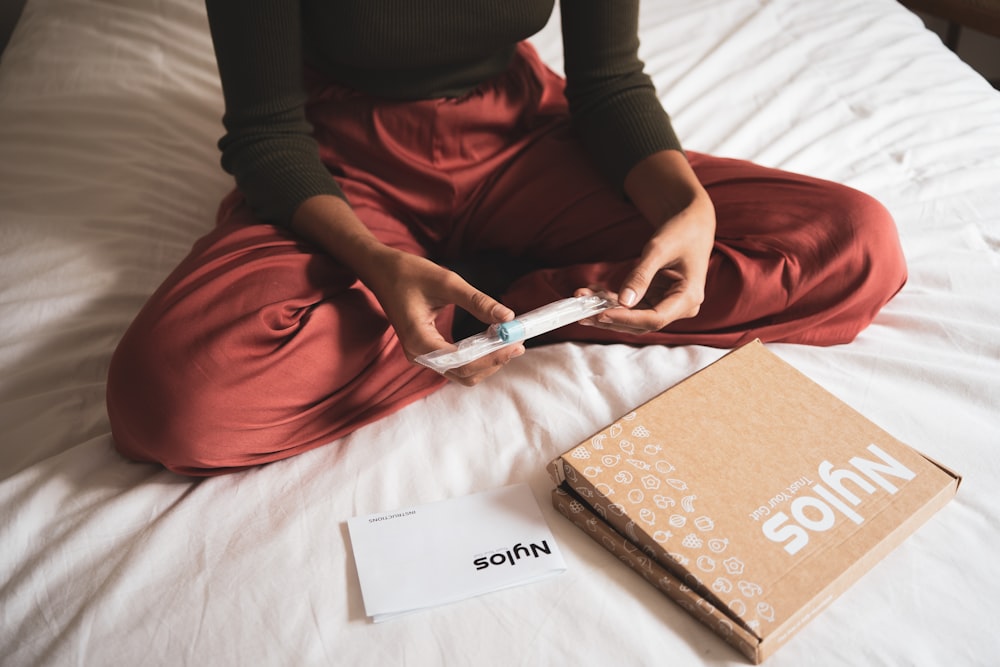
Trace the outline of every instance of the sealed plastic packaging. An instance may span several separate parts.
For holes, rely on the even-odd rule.
[[[601,313],[619,305],[616,300],[604,293],[562,299],[523,314],[510,321],[492,325],[483,332],[456,342],[454,349],[442,349],[416,357],[415,361],[440,373],[463,366],[506,346],[540,335],[561,327]]]

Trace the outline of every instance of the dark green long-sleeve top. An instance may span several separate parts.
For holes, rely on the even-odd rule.
[[[304,111],[303,63],[319,70],[332,80],[373,95],[402,99],[417,99],[459,96],[507,68],[516,45],[545,26],[554,8],[554,0],[207,0],[208,15],[225,99],[224,135],[220,142],[223,169],[231,173],[256,214],[263,220],[285,225],[301,202],[317,194],[343,195],[322,163]],[[637,53],[639,0],[562,0],[560,8],[569,107],[576,129],[595,160],[615,185],[621,186],[628,170],[643,158],[662,149],[681,148]]]

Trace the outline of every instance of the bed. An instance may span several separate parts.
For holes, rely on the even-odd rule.
[[[208,226],[231,181],[218,165],[221,95],[201,1],[29,0],[0,62],[0,658],[4,665],[746,665],[746,660],[566,521],[550,506],[546,462],[724,353],[707,347],[648,348],[563,344],[534,349],[476,389],[451,386],[337,442],[284,462],[219,478],[195,480],[119,458],[112,446],[104,403],[105,376],[114,345],[146,298]],[[828,348],[773,344],[768,348],[901,440],[965,476],[958,497],[768,660],[769,665],[994,665],[1000,652],[999,616],[1000,488],[1000,95],[894,0],[646,0],[642,12],[642,55],[686,147],[841,181],[875,195],[894,213],[909,263],[910,282],[855,342]],[[568,563],[565,574],[375,625],[366,618],[345,522],[349,518],[519,483],[530,485]],[[552,22],[533,42],[553,68],[561,67],[559,35]]]

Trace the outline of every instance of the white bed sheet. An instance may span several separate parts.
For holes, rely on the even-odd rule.
[[[745,660],[560,517],[548,503],[547,460],[722,354],[720,350],[563,344],[529,351],[502,374],[474,390],[452,386],[328,447],[246,473],[199,481],[122,460],[113,452],[103,400],[106,368],[116,341],[143,301],[210,223],[230,180],[218,166],[221,100],[202,4],[197,0],[30,0],[0,65],[0,651],[4,665],[312,665],[667,665],[745,664]],[[770,660],[770,665],[987,665],[1000,656],[1000,577],[997,572],[1000,492],[1000,96],[893,0],[646,0],[642,16],[642,54],[687,147],[838,180],[876,195],[895,213],[910,266],[910,282],[856,342],[831,349],[771,344],[771,349],[901,439],[966,476],[956,499]],[[521,481],[530,483],[568,561],[568,572],[550,580],[375,625],[365,619],[344,521],[351,516],[455,496]],[[554,68],[560,65],[559,36],[552,25],[534,41]]]

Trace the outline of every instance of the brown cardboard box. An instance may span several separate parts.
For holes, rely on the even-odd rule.
[[[756,663],[762,661],[954,496],[961,478],[906,446],[755,342],[732,352],[643,405],[553,461],[548,470],[559,488],[552,496],[556,508]]]

